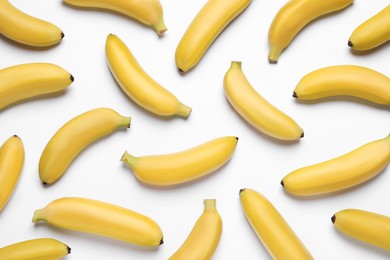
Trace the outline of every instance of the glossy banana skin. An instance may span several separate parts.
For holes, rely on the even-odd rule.
[[[10,39],[21,44],[34,47],[49,47],[58,44],[64,36],[64,33],[56,26],[48,22],[29,15],[21,11],[14,6],[7,0],[0,0],[0,34],[1,34]]]
[[[205,199],[204,202],[205,206],[203,214],[199,217],[194,226],[191,232],[187,238],[181,246],[168,260],[188,260],[211,259],[219,243],[222,233],[222,220],[216,209],[216,199]]]
[[[362,183],[376,176],[386,168],[390,162],[390,134],[388,137],[368,143],[350,152],[335,158],[323,162],[298,169],[292,172],[282,179],[282,185],[287,192],[297,196],[310,196],[326,194],[344,190]]]
[[[135,175],[141,182],[154,186],[167,186],[176,185],[192,181],[202,177],[215,171],[229,161],[232,156],[238,142],[238,138],[233,136],[227,136],[214,139],[187,150],[171,154],[159,155],[154,155],[139,157],[132,156],[126,151],[120,160],[130,167]]]
[[[185,72],[196,66],[210,46],[218,36],[230,23],[234,19],[251,3],[251,0],[208,0],[206,3],[198,13],[189,26],[182,37],[177,47],[175,55],[176,65],[180,71]]]
[[[385,249],[390,251],[390,217],[376,213],[358,209],[346,209],[340,211],[333,215],[332,221],[336,228],[346,234],[354,238],[365,242]]]
[[[304,134],[303,130],[295,121],[264,99],[249,83],[241,68],[241,62],[235,62],[233,61],[230,68],[225,75],[224,80],[224,93],[229,102],[242,117],[257,129],[267,135],[280,140],[287,141],[292,141],[300,139]]]
[[[162,232],[157,223],[148,217],[128,209],[104,202],[90,199],[73,197],[63,197],[50,202],[46,207],[34,211],[33,222],[44,221],[54,226],[66,229],[94,234],[103,236],[119,240],[141,246],[145,246],[154,247],[163,244],[163,237]]]
[[[268,34],[269,45],[270,47],[268,58],[270,63],[277,63],[281,53],[292,41],[299,32],[309,23],[317,18],[326,14],[340,10],[351,4],[354,0],[329,0],[325,1],[311,0],[289,0],[278,12],[271,23]]]
[[[273,259],[288,259],[297,260],[314,259],[288,224],[277,210],[268,199],[258,192],[247,188],[240,190],[240,197],[241,205],[247,219],[268,252]]]

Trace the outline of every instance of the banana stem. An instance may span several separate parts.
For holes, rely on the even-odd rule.
[[[137,158],[131,155],[126,151],[125,151],[121,158],[121,161],[125,163],[127,165],[132,169],[134,169],[134,166],[135,168]]]
[[[204,201],[205,211],[208,210],[216,210],[216,199],[205,199]]]
[[[32,220],[33,223],[35,223],[39,221],[44,219],[44,209],[38,209],[40,210],[35,210],[34,213]]]
[[[124,126],[128,128],[130,128],[132,118],[130,117],[128,117],[122,116],[120,124],[120,126]]]
[[[276,48],[272,46],[270,48],[268,57],[269,63],[275,63],[275,65],[278,61],[279,55],[280,57],[281,50],[278,48]]]
[[[183,104],[181,104],[178,110],[177,115],[182,116],[180,117],[188,118],[188,117],[190,114],[192,110],[192,108]]]
[[[152,25],[155,30],[157,33],[160,38],[166,30],[167,32],[167,28],[162,18],[161,20],[156,23]]]

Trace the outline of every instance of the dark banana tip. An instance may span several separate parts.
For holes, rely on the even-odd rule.
[[[284,181],[282,179],[281,184],[284,188]]]
[[[48,186],[50,184],[48,183],[43,181],[42,183],[44,186]]]
[[[164,243],[163,238],[160,240],[160,244],[158,245],[162,245]]]
[[[244,188],[239,190],[239,194],[240,194],[246,189]]]
[[[336,217],[334,214],[331,218],[332,223],[335,223]]]
[[[71,73],[70,75],[70,79],[73,83],[74,79],[74,77]]]
[[[235,137],[238,142],[239,138],[237,137]]]
[[[19,136],[15,134],[14,133],[13,137],[18,138],[19,138]]]
[[[295,91],[294,91],[292,96],[295,98],[299,98],[298,97]]]
[[[301,138],[305,137],[304,136],[304,132],[303,131],[300,137]]]
[[[68,254],[72,253],[71,252],[71,249],[68,245],[67,248]]]
[[[278,61],[277,60],[269,59],[269,63],[272,64],[277,64]]]
[[[348,41],[348,45],[349,47],[353,47],[353,43],[350,41]]]
[[[62,31],[61,34],[61,39],[63,39],[65,35]]]

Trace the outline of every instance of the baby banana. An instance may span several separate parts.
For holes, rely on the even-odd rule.
[[[175,55],[176,65],[180,71],[185,72],[194,67],[201,59],[210,46],[218,36],[231,22],[234,19],[250,4],[252,0],[208,0],[193,20],[182,37],[177,47]]]
[[[268,57],[269,63],[277,63],[279,57],[281,53],[291,42],[298,33],[309,23],[319,17],[332,12],[342,9],[351,4],[354,0],[328,0],[324,1],[312,0],[289,0],[278,12],[274,18],[269,28],[268,37],[270,48]]]
[[[62,68],[54,64],[46,63],[30,63],[26,64],[22,64],[9,67],[0,70],[0,109],[19,101],[34,97],[61,91],[67,88],[74,80],[73,76]]]
[[[309,73],[302,78],[297,85],[292,96],[300,100],[315,100],[328,97],[337,96],[351,96],[367,100],[384,105],[390,105],[390,78],[374,70],[364,67],[353,65],[340,65],[336,66],[331,66],[318,69]]]
[[[151,219],[138,213],[122,207],[100,201],[83,198],[71,197],[65,197],[54,200],[45,207],[34,212],[33,223],[40,221],[44,221],[54,226],[66,229],[94,234],[103,236],[142,246],[160,246],[163,242],[163,234],[158,224]]]
[[[346,234],[352,237],[385,249],[390,251],[390,217],[386,216],[376,213],[363,210],[355,209],[347,209],[340,211],[333,215],[332,221],[336,228]]]
[[[132,156],[126,151],[120,159],[131,168],[137,178],[144,183],[156,186],[166,186],[180,184],[194,180],[206,175],[216,170],[229,161],[236,147],[238,138],[233,136],[228,136],[217,138],[187,150],[176,153],[163,155],[155,155],[139,157]]]
[[[385,138],[374,141],[366,144],[350,152],[338,157],[316,164],[298,169],[285,176],[281,183],[285,190],[290,193],[297,196],[310,196],[330,193],[346,189],[362,183],[374,177],[384,170],[390,162],[390,134]]]
[[[288,224],[273,205],[261,194],[254,190],[245,188],[240,190],[240,197],[242,208],[247,219],[268,252],[273,259],[298,259],[296,260],[314,259]]]
[[[274,138],[287,141],[292,141],[301,138],[304,134],[302,129],[295,121],[275,107],[262,97],[249,83],[241,68],[241,62],[232,61],[230,68],[225,75],[224,80],[224,91],[226,97],[230,103],[241,116],[258,130]]]
[[[97,108],[81,114],[72,119],[60,128],[50,140],[46,146],[41,156],[39,164],[39,172],[40,178],[44,185],[48,185],[53,183],[59,179],[65,172],[76,156],[86,147],[91,143],[104,136],[116,130],[121,127],[130,127],[131,118],[122,116],[112,109],[106,108]]]
[[[160,37],[167,29],[163,20],[163,9],[161,4],[159,0],[145,0],[141,1],[137,0],[125,0],[127,1],[119,0],[64,0],[65,3],[73,6],[87,8],[91,8],[104,9],[117,12],[132,18],[146,25],[153,27]]]
[[[353,32],[349,39],[348,44],[353,50],[361,51],[368,50],[372,49],[390,40],[390,5],[389,5],[372,17],[357,27]]]
[[[0,0],[0,34],[16,42],[33,47],[49,47],[59,43],[64,36],[64,33],[56,26],[48,22],[31,16],[21,11],[14,6],[7,0]]]
[[[24,159],[25,155],[24,148],[23,144],[21,140],[18,136],[14,135],[7,140],[0,148],[0,212],[4,208],[11,196],[15,188],[22,170],[24,163]]]
[[[0,259],[5,260],[57,260],[62,258],[71,253],[71,248],[59,241],[54,239],[48,238],[41,238],[37,239],[33,239],[6,246],[7,247],[0,248]]]
[[[109,67],[116,80],[124,92],[136,103],[148,111],[160,116],[171,116],[176,115],[184,117],[188,117],[191,111],[191,108],[181,103],[175,96],[160,85],[145,72],[139,64],[131,52],[121,39],[115,35],[111,34],[107,36],[106,45],[106,54]]]
[[[204,199],[204,206],[205,206],[203,214],[199,217],[193,228],[191,232],[187,238],[181,246],[168,260],[188,260],[211,259],[217,247],[221,237],[222,231],[222,220],[216,209],[216,199]]]

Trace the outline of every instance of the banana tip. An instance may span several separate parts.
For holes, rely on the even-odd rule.
[[[48,184],[50,183],[48,183],[44,181],[42,181],[42,183],[45,187],[50,185]]]
[[[162,245],[164,242],[162,237],[159,244],[160,245]]]
[[[74,81],[74,77],[71,73],[70,75],[70,79],[73,83]]]
[[[61,33],[61,38],[62,40],[65,36],[65,35],[62,31]]]
[[[72,253],[71,252],[71,249],[68,245],[67,248],[68,254]]]
[[[294,91],[292,96],[295,98],[299,98],[298,97],[295,91]]]
[[[348,45],[349,47],[353,47],[353,43],[350,41],[348,41]]]
[[[301,138],[305,137],[304,136],[304,132],[303,131],[300,137]]]
[[[278,60],[269,58],[268,61],[269,59],[269,63],[273,64],[277,64]]]
[[[284,186],[284,181],[282,179],[281,184],[283,188]]]
[[[240,194],[246,189],[244,188],[243,188],[239,190],[239,194]]]
[[[331,218],[332,223],[335,223],[336,217],[334,214]]]

